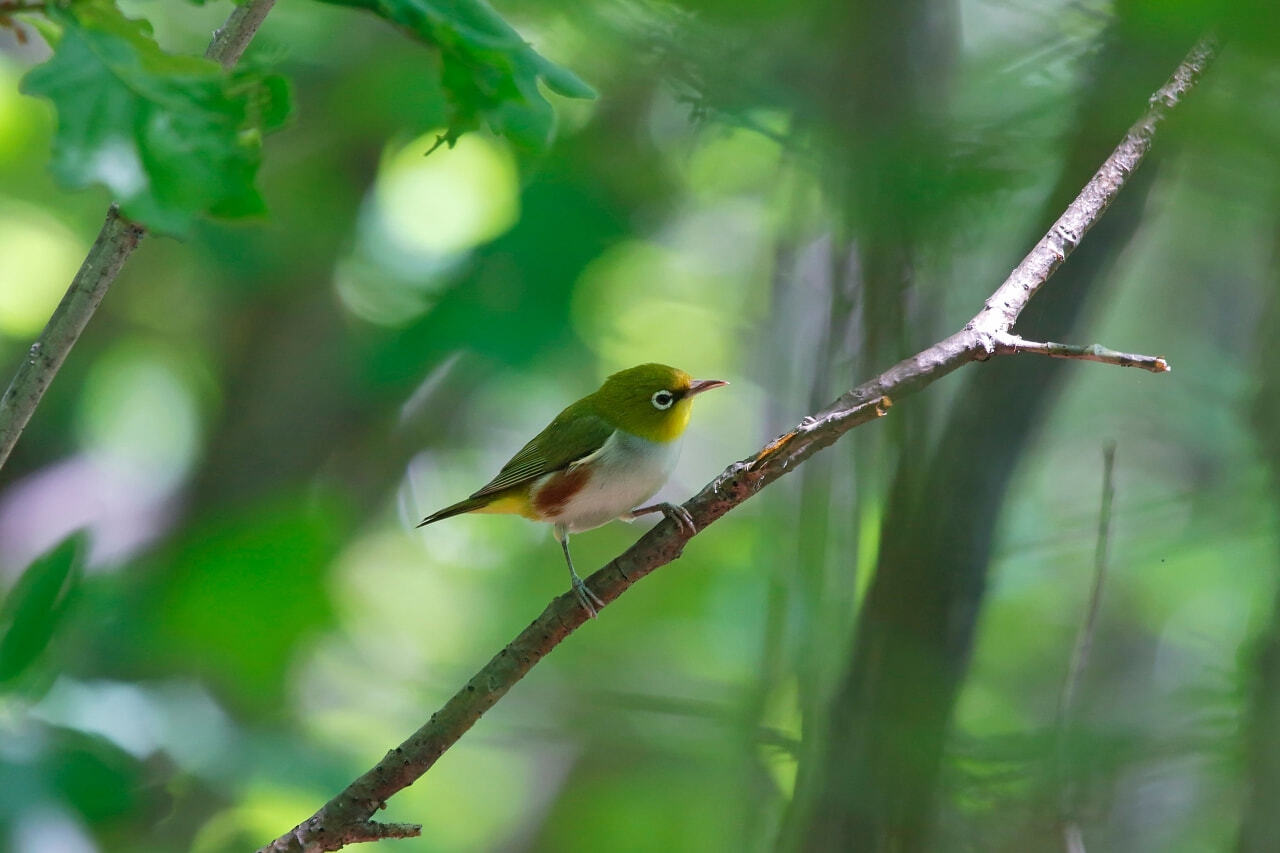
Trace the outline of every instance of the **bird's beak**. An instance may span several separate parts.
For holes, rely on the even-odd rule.
[[[728,382],[720,380],[694,380],[691,384],[687,393],[690,396],[694,396],[703,392],[728,385]]]

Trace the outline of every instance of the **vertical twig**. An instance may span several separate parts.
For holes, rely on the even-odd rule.
[[[1103,448],[1103,483],[1095,549],[1093,582],[1084,620],[1078,630],[1071,659],[1058,702],[1056,724],[1057,736],[1056,767],[1059,790],[1058,816],[1063,836],[1064,849],[1069,853],[1086,853],[1082,835],[1075,811],[1075,797],[1069,757],[1072,733],[1075,696],[1091,650],[1108,562],[1112,505],[1114,496],[1113,470],[1116,445],[1112,441]]]
[[[94,243],[58,307],[38,339],[33,343],[0,401],[0,469],[4,465],[46,391],[128,258],[146,233],[146,229],[120,216],[117,205],[113,204]],[[230,69],[239,59],[275,0],[249,0],[234,9],[224,25],[216,31],[205,56],[221,64],[224,69]]]

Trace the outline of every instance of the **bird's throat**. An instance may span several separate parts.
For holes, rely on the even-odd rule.
[[[677,401],[661,419],[650,422],[628,426],[628,431],[651,442],[666,444],[677,440],[682,436],[690,421],[692,400],[686,398]]]

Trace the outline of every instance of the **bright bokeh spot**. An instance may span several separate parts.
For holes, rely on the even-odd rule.
[[[432,552],[425,554],[421,544],[397,531],[368,535],[353,542],[337,561],[333,577],[335,601],[349,632],[368,653],[394,661],[414,676],[421,677],[426,650],[440,656],[463,656],[466,649],[456,643],[465,635],[468,611],[457,604],[473,592],[474,583],[461,584],[457,573],[443,571]]]
[[[385,326],[402,326],[428,310],[440,279],[427,270],[411,277],[397,275],[377,260],[370,257],[371,252],[357,252],[339,261],[334,270],[334,284],[337,295],[347,310],[356,316],[370,322]]]
[[[434,849],[444,851],[473,851],[518,849],[509,839],[521,837],[523,827],[537,827],[543,818],[539,811],[540,801],[556,791],[560,765],[559,756],[543,744],[536,744],[542,749],[514,749],[504,744],[474,740],[456,745],[456,753],[434,766],[422,783],[405,790],[397,808],[404,814],[432,829]]]
[[[271,786],[261,781],[256,781],[249,786],[239,804],[215,814],[197,832],[190,849],[194,853],[214,853],[236,848],[244,843],[246,839],[267,839],[279,834],[281,827],[290,826],[297,822],[299,815],[310,814],[315,808],[314,793]]]
[[[443,146],[428,156],[423,156],[435,142],[434,133],[419,137],[384,159],[377,178],[375,196],[380,223],[402,250],[431,255],[465,252],[502,234],[517,221],[519,213],[519,179],[515,161],[504,146],[477,133],[461,137],[452,149]]]
[[[687,173],[690,189],[697,193],[711,196],[760,191],[776,179],[783,152],[778,142],[758,131],[735,127],[708,134],[690,157],[687,166]]]
[[[443,147],[424,157],[436,139],[429,133],[384,157],[374,189],[361,209],[355,246],[335,267],[334,284],[339,299],[351,314],[378,325],[401,326],[429,310],[437,291],[466,258],[469,251],[505,233],[519,218],[519,174],[509,151],[499,143],[474,133],[462,137],[451,150]]]
[[[157,345],[127,342],[100,356],[87,376],[76,423],[81,442],[86,449],[148,479],[158,492],[173,487],[191,469],[199,449],[200,423],[198,400],[190,377],[193,371],[183,371],[184,360],[178,353]]]
[[[57,807],[42,804],[34,808],[30,806],[24,809],[10,833],[13,849],[33,853],[96,853],[99,849],[95,844],[91,834],[79,817],[68,811]]]
[[[752,222],[726,209],[693,213],[683,219],[662,241],[629,240],[611,248],[586,267],[576,286],[571,313],[574,329],[582,340],[600,355],[602,363],[610,370],[654,360],[706,370],[731,362],[738,349],[735,331],[754,301],[750,271],[743,268],[752,253]],[[739,310],[727,311],[725,305],[740,305]]]
[[[42,121],[51,112],[46,105],[19,92],[18,81],[24,70],[8,57],[0,53],[0,163],[19,157],[39,128]]]
[[[14,337],[27,338],[38,332],[48,320],[75,273],[86,248],[72,232],[42,209],[8,200],[0,200],[0,257],[5,261],[0,266],[0,333]]]
[[[720,364],[725,360],[728,342],[713,308],[697,296],[721,289],[713,274],[684,256],[652,243],[632,240],[612,248],[586,268],[578,284],[571,309],[574,326],[582,340],[599,353],[604,364],[622,366],[661,359],[674,364]]]

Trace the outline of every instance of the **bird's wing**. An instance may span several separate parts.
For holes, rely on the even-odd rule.
[[[511,458],[491,481],[473,494],[471,498],[485,497],[567,467],[598,451],[615,431],[615,427],[600,417],[566,410]],[[554,434],[554,440],[547,440],[548,434]]]

